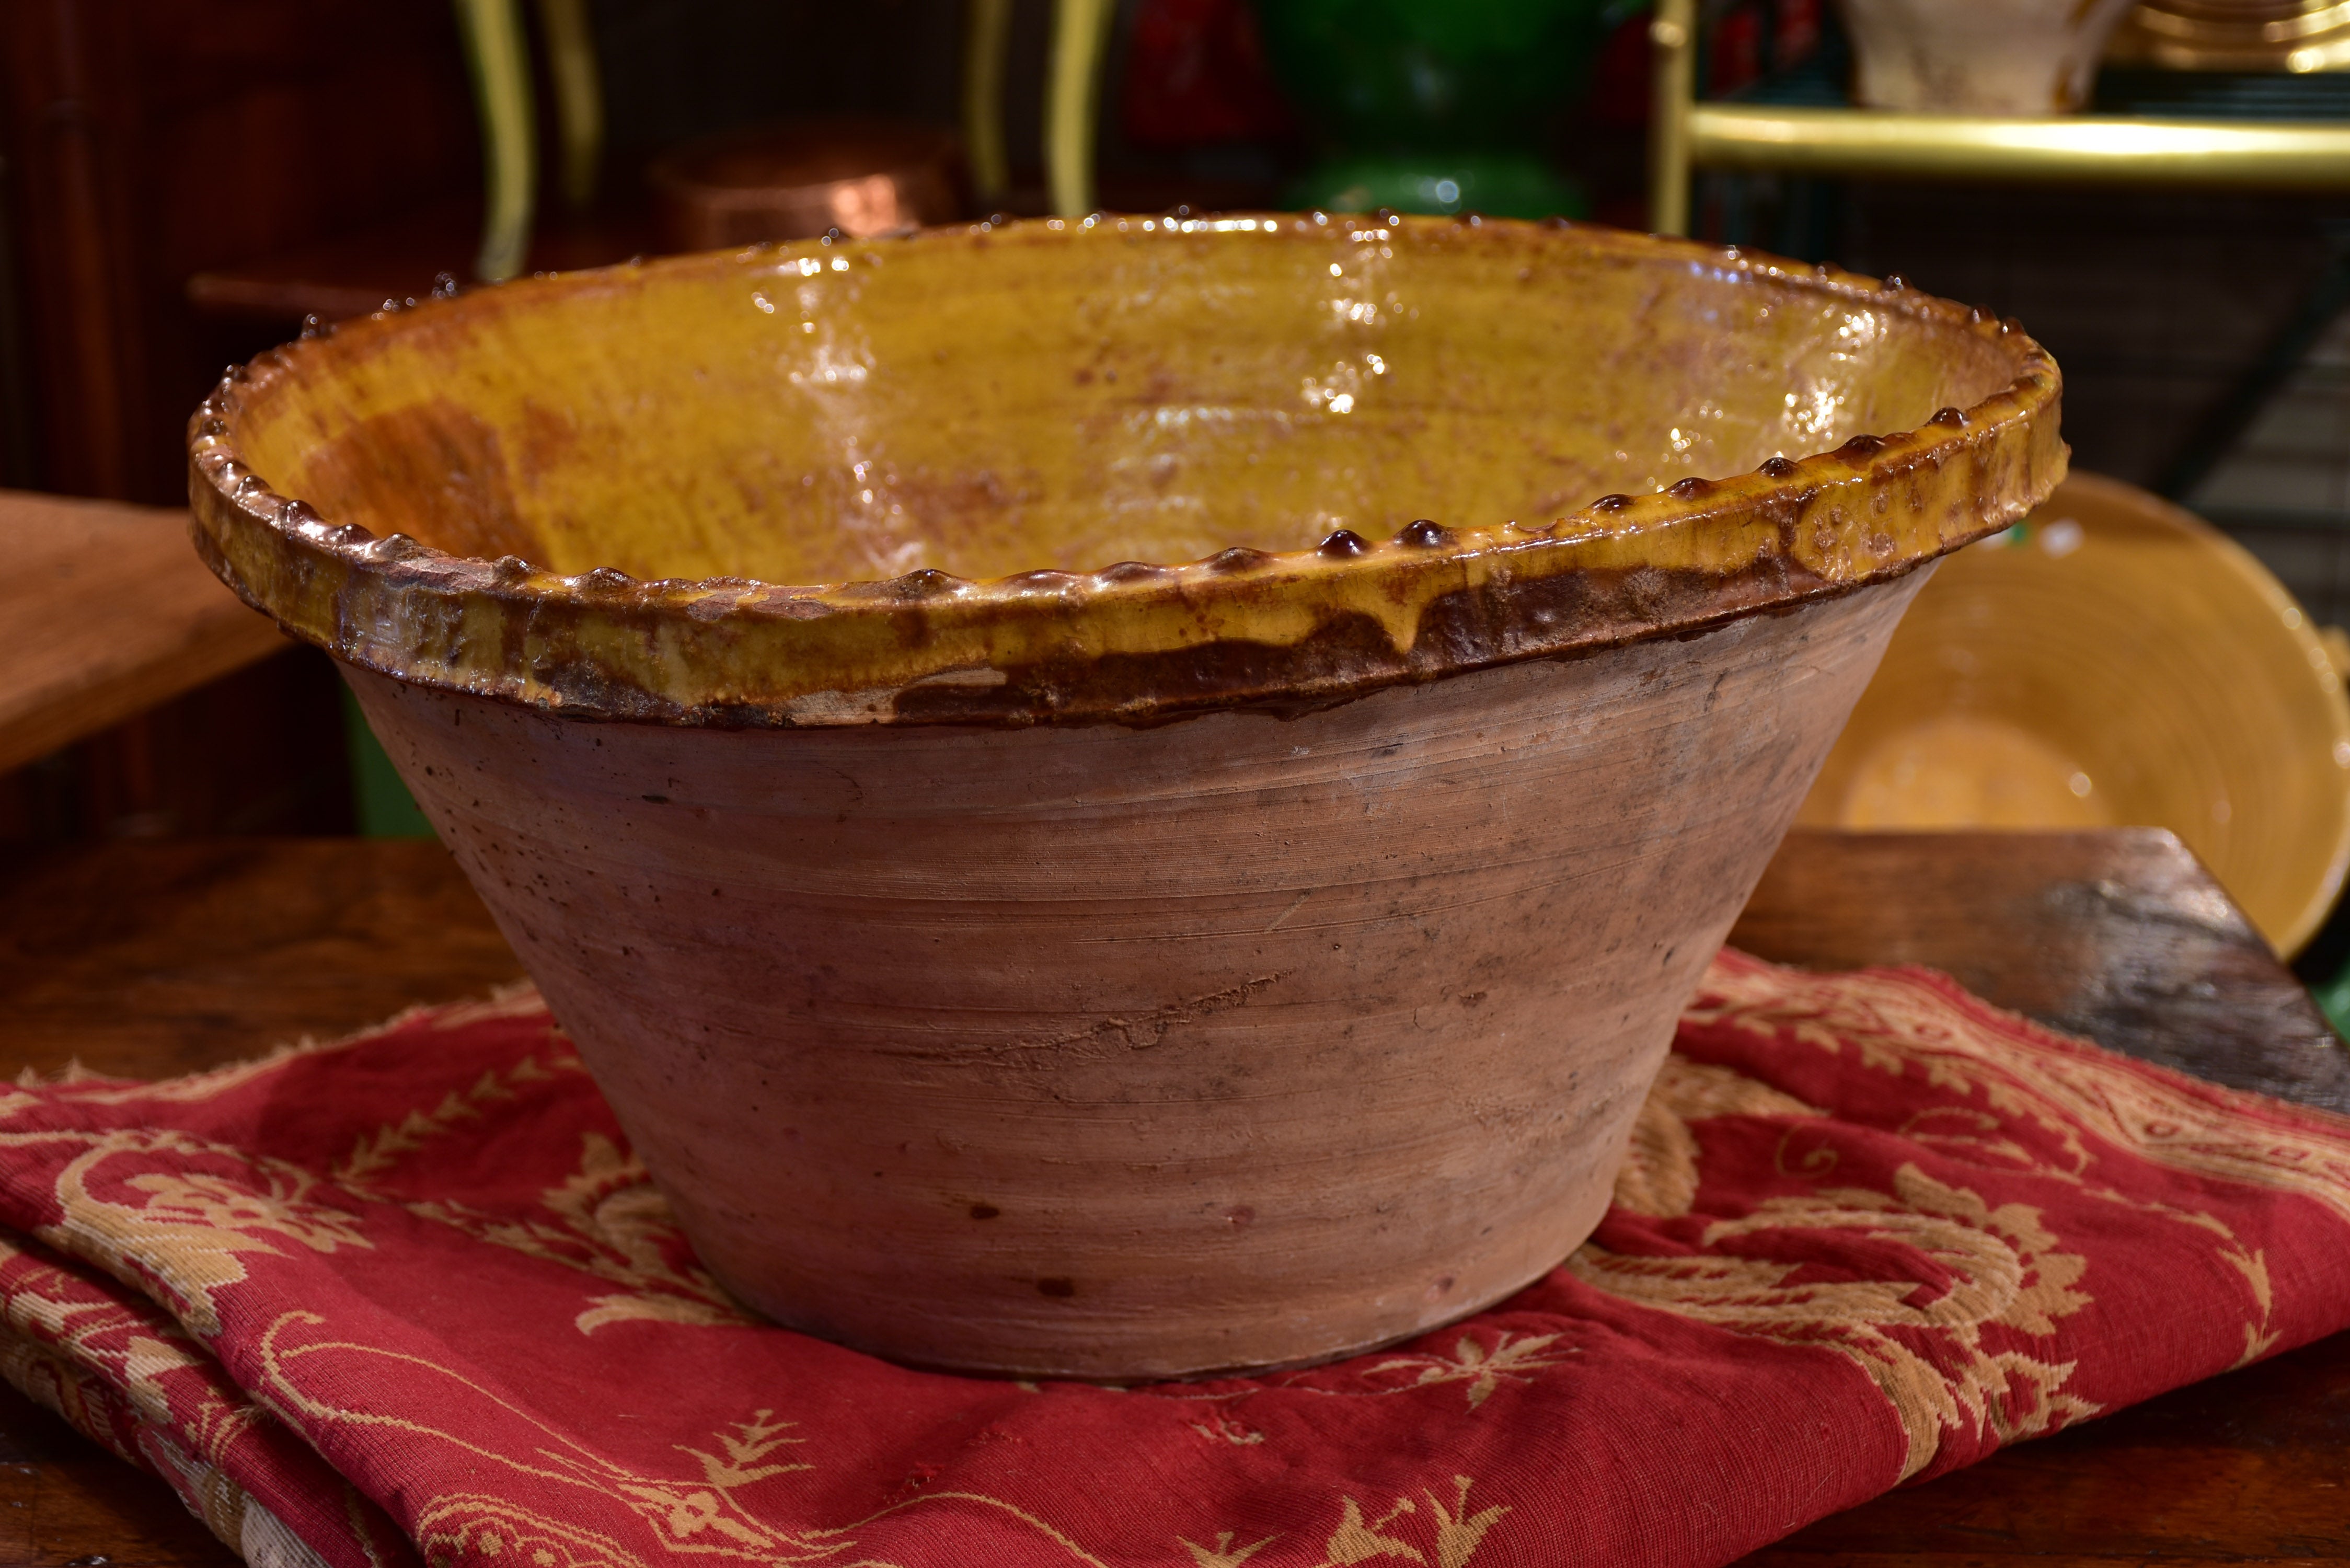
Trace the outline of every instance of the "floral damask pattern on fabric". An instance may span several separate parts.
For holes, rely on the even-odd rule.
[[[1387,1351],[1301,1372],[1124,1390],[960,1378],[904,1369],[756,1321],[702,1271],[559,1030],[531,994],[415,1014],[357,1039],[157,1085],[88,1078],[0,1091],[0,1374],[129,1461],[154,1471],[255,1568],[725,1568],[725,1564],[1173,1564],[1180,1568],[1723,1563],[1836,1508],[2350,1324],[2350,1122],[2205,1085],[2034,1028],[1922,971],[1804,975],[1725,952],[1711,970],[1634,1130],[1610,1213],[1592,1241],[1545,1278],[1481,1314]]]

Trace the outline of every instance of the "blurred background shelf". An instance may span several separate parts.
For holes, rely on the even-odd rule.
[[[1779,105],[1700,103],[1690,107],[1686,121],[1690,166],[1795,173],[2064,182],[2091,181],[2260,187],[2292,190],[2350,188],[2350,122],[2203,120],[2095,115],[2040,119],[1911,114]]]
[[[184,294],[191,307],[206,317],[280,327],[312,315],[328,322],[365,315],[391,301],[422,297],[441,277],[469,280],[483,223],[479,201],[459,200],[436,204],[371,227],[265,254],[247,263],[201,269],[188,277]],[[604,213],[538,226],[532,238],[524,270],[565,270],[617,264],[651,249],[651,225],[648,213]]]
[[[2137,183],[2313,191],[2350,189],[2350,80],[2327,72],[2213,73],[2131,70],[2104,74],[2090,114],[2033,117],[1904,113],[1853,107],[1845,82],[1850,65],[1843,50],[1827,49],[1742,88],[1724,102],[1699,97],[1701,0],[1659,0],[1650,35],[1657,49],[1649,221],[1658,233],[1689,233],[1691,174],[1698,170],[1913,179]]]
[[[1718,0],[1667,0],[1655,30],[1688,29],[1680,50],[1662,49],[1652,104],[1651,213],[1705,237],[1903,275],[1920,287],[2018,315],[2056,352],[2067,373],[2067,432],[2081,465],[2121,477],[2195,509],[2251,547],[2324,623],[2350,620],[2350,339],[2343,327],[2350,270],[2350,73],[2340,69],[2345,41],[2330,11],[2299,17],[2284,0],[2220,5],[2196,0],[2142,5],[2108,54],[2085,115],[2017,119],[1893,115],[1852,108],[1850,48],[1832,21],[1800,55],[1746,46]],[[2262,25],[2282,41],[2247,47]]]

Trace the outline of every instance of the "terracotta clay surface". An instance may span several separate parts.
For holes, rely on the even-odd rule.
[[[1626,1134],[1691,984],[1746,898],[1922,575],[1711,631],[1391,690],[1294,721],[1235,712],[1137,732],[1112,726],[728,732],[573,722],[353,672],[367,714],[585,1056],[707,1265],[777,1320],[900,1358],[967,1370],[1128,1379],[1306,1361],[1400,1338],[1481,1307],[1555,1265],[1602,1214]]]

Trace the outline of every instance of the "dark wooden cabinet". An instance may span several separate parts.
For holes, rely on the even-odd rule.
[[[402,211],[463,195],[478,184],[479,151],[450,7],[441,4],[388,5],[348,0],[12,0],[0,13],[9,214],[35,460],[30,476],[42,489],[164,504],[184,495],[181,432],[189,412],[230,357],[249,355],[284,334],[282,324],[227,323],[198,314],[186,298],[189,276],[382,222]]]
[[[8,483],[70,493],[170,504],[185,499],[182,434],[189,413],[224,368],[288,336],[293,323],[206,315],[189,301],[189,277],[393,220],[404,212],[464,199],[479,183],[479,147],[451,8],[444,4],[384,5],[348,0],[10,0],[0,7],[0,166],[5,180],[5,257],[0,257],[0,432]],[[320,655],[295,651],[174,702],[0,783],[0,839],[169,836],[192,832],[345,832],[350,822],[337,684]]]

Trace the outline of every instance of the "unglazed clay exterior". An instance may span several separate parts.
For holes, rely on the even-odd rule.
[[[2086,103],[2091,83],[2107,41],[2137,0],[1839,0],[1856,56],[1855,97],[1867,107],[1922,113],[2036,116],[2077,110]]]
[[[567,1025],[705,1262],[746,1301],[788,1324],[933,1366],[1118,1380],[1300,1363],[1405,1336],[1492,1302],[1555,1264],[1597,1220],[1629,1122],[1692,981],[1751,889],[1930,561],[2024,514],[2064,474],[2057,369],[2014,323],[1851,275],[1600,229],[1311,215],[1031,223],[709,255],[524,283],[374,318],[270,355],[224,382],[190,432],[196,545],[235,590],[343,661],[371,722]]]
[[[1548,1271],[1598,1222],[1629,1127],[1687,994],[1750,893],[1923,573],[1707,633],[1398,688],[1295,720],[1232,712],[1138,732],[1106,726],[734,732],[578,723],[360,673],[354,682],[368,715],[568,1030],[708,1267],[742,1299],[781,1322],[894,1357],[974,1371],[1121,1378],[1300,1362],[1392,1341],[1482,1307]]]

